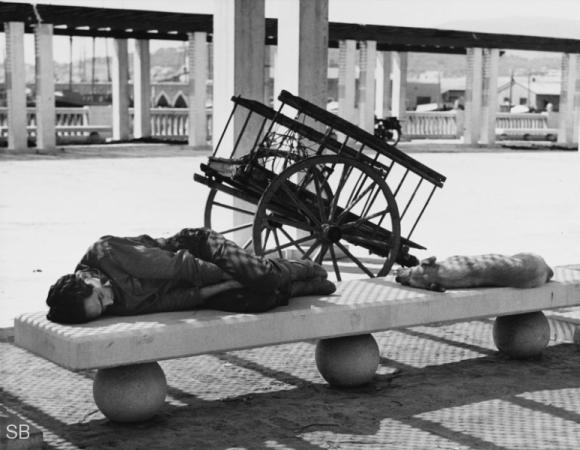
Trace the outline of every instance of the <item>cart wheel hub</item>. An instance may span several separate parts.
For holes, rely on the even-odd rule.
[[[339,241],[342,237],[342,233],[339,227],[333,225],[327,224],[322,224],[322,235],[323,239],[329,242],[335,243]]]

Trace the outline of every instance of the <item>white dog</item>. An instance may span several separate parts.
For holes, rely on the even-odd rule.
[[[447,289],[481,287],[504,287],[527,288],[537,287],[546,283],[553,277],[553,271],[541,256],[529,253],[519,253],[512,256],[496,254],[489,254],[474,256],[454,256],[437,263],[434,256],[421,261],[420,265],[414,267],[400,269],[395,278],[397,282],[407,286],[432,290],[442,292]]]

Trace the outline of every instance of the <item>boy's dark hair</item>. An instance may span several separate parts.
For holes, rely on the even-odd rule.
[[[90,319],[87,317],[83,300],[91,295],[93,290],[93,286],[76,277],[74,274],[68,274],[61,277],[50,287],[46,302],[50,309],[47,315],[47,319],[51,321],[63,324],[75,324],[88,322]]]

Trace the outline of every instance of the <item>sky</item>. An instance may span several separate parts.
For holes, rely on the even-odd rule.
[[[329,0],[329,17],[331,21],[343,22],[424,27],[472,31],[532,35],[580,39],[580,0],[381,0]],[[166,0],[162,3],[157,0],[50,0],[36,3],[116,8],[175,11],[174,12],[212,13],[215,3],[222,0]],[[62,62],[69,62],[69,49],[68,38],[56,38],[54,45],[55,61]],[[83,53],[89,57],[92,53],[91,39],[76,38],[73,47],[73,59],[79,59]],[[276,17],[279,5],[297,0],[266,0],[266,16]],[[34,58],[32,36],[27,36],[25,55],[27,62],[33,62]],[[179,46],[184,44],[167,41],[151,41],[151,50],[154,51],[161,47]],[[104,40],[98,39],[96,47],[96,56],[104,56],[106,52]],[[23,3],[31,3],[25,1],[13,0]],[[112,46],[109,42],[109,55]],[[4,52],[4,44],[1,56]]]

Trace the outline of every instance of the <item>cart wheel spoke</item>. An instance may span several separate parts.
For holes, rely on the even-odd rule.
[[[338,185],[330,206],[329,219],[333,220],[332,219],[335,215],[340,196],[352,169],[351,167],[345,164],[343,167]]]
[[[329,246],[329,251],[331,256],[331,260],[333,267],[335,275],[336,275],[337,281],[342,281],[340,269],[338,263],[336,254],[334,250],[334,244],[333,244]]]
[[[271,228],[267,227],[269,228],[266,228],[266,233],[264,239],[264,246],[267,247],[269,238],[271,233]]]
[[[327,204],[324,200],[328,200],[328,191],[329,189],[327,185],[322,184],[318,176],[314,176],[314,181],[316,190],[317,204],[319,212],[319,216],[322,223],[328,218],[327,211]],[[324,189],[325,186],[328,189]],[[332,193],[329,194],[332,195]]]
[[[222,230],[215,230],[217,231],[221,234],[225,234],[232,233],[236,231],[238,231],[251,228],[253,226],[253,222],[247,222],[245,223],[228,229]]]
[[[313,235],[309,235],[300,239],[293,240],[290,242],[285,243],[280,245],[279,249],[282,250],[292,247],[296,247],[304,256],[306,252],[301,248],[299,244],[305,242],[313,240]],[[265,255],[269,255],[276,252],[279,248],[269,248],[264,250],[262,254]],[[283,228],[280,230],[284,232]]]
[[[305,252],[299,244],[303,242],[306,242],[312,240],[313,236],[314,235],[310,235],[299,239],[294,239],[282,226],[280,229],[281,231],[286,237],[290,242],[287,246],[288,247],[293,246],[303,255],[305,255]]]
[[[329,245],[323,243],[315,259],[315,262],[319,264],[322,264],[322,262],[328,250]]]
[[[309,206],[305,204],[302,200],[298,198],[286,184],[282,184],[281,187],[288,196],[300,211],[304,213],[313,223],[320,225],[320,222],[310,210]]]
[[[251,249],[249,248],[251,247],[253,242],[253,238],[248,238],[241,247],[245,250]]]
[[[362,172],[361,172],[349,197],[349,198],[346,203],[348,205],[352,202],[353,198],[358,197],[362,188],[363,188],[369,178],[369,177],[366,173]],[[372,184],[372,179],[371,181],[371,186]]]
[[[354,199],[351,199],[351,200],[347,205],[345,209],[337,216],[336,221],[338,223],[340,223],[343,219],[346,214],[350,213],[355,206],[370,192],[375,189],[371,184],[361,193]]]
[[[214,207],[218,206],[224,209],[229,210],[233,212],[238,212],[247,215],[254,217],[254,211],[247,210],[239,207],[237,207],[223,203],[219,202],[214,202]]]
[[[356,257],[343,245],[339,242],[335,243],[354,263],[364,272],[371,278],[375,277],[375,275],[368,269],[364,266],[360,260]]]
[[[275,242],[276,243],[276,247],[278,254],[279,258],[283,258],[284,257],[280,248],[280,241],[278,237],[278,233],[277,233],[276,229],[273,229],[273,233]]]
[[[309,256],[319,247],[321,243],[319,240],[315,240],[307,251],[304,253],[303,258],[303,259],[307,259],[311,257]]]

